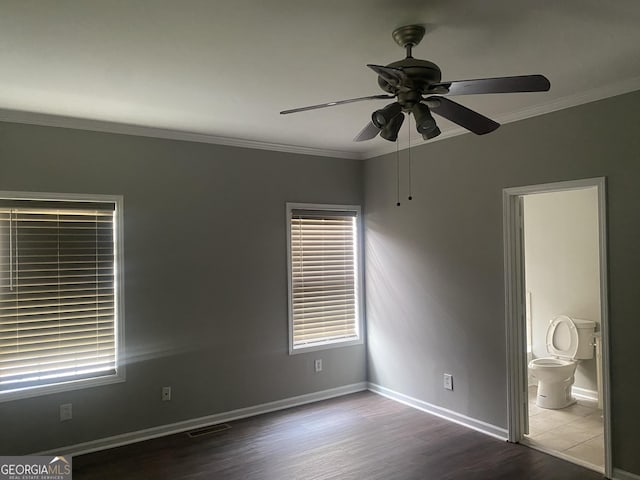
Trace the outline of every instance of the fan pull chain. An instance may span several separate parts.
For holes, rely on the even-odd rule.
[[[412,163],[411,140],[411,115],[409,112],[408,117],[408,148],[409,162],[408,175],[409,191],[408,200],[412,201],[412,175],[411,177],[412,169]]]
[[[397,140],[396,141],[396,199],[397,201],[396,206],[400,206],[401,205],[400,200],[400,169],[399,148],[399,144]]]

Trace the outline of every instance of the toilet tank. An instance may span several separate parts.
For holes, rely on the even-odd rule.
[[[588,320],[572,318],[577,330],[578,336],[578,348],[575,357],[576,360],[590,359],[594,357],[594,337],[596,322]]]

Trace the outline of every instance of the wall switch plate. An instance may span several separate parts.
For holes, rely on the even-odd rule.
[[[320,372],[323,370],[322,359],[315,359],[314,364],[314,369],[316,373]]]
[[[171,387],[169,386],[164,386],[166,387],[162,387],[162,392],[161,397],[162,401],[170,401],[171,399]]]
[[[444,388],[448,390],[453,390],[453,378],[451,374],[444,373]]]
[[[59,411],[60,421],[67,421],[72,419],[72,405],[73,404],[70,403],[66,404],[61,404],[59,407]]]

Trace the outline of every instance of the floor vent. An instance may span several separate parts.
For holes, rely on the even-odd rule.
[[[215,425],[204,427],[187,432],[187,435],[192,438],[218,433],[228,430],[232,427],[227,424],[218,424]]]

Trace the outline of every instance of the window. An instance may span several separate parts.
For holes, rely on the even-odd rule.
[[[297,204],[287,204],[289,280],[289,353],[362,343],[361,328],[361,314],[362,310],[359,225],[360,221],[360,208],[356,206],[344,206]]]
[[[122,352],[122,317],[118,259],[121,255],[121,243],[118,239],[122,197],[0,193],[0,401],[124,380],[124,371],[119,362]]]

